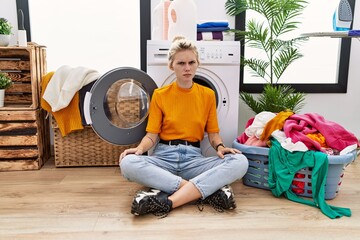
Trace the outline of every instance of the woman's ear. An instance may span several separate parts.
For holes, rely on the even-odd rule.
[[[172,65],[170,65],[168,66],[170,70],[174,70]]]

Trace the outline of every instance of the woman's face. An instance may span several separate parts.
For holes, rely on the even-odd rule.
[[[181,51],[180,51],[174,55],[174,60],[172,66],[170,66],[170,69],[174,71],[176,75],[177,79],[178,82],[181,87],[191,87],[192,85],[192,79],[194,78],[198,65],[197,59],[195,54],[193,51],[189,50],[183,50]]]

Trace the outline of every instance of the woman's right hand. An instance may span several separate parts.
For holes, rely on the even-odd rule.
[[[139,145],[135,148],[133,148],[127,149],[120,154],[119,161],[120,162],[126,155],[131,154],[141,155],[149,149],[155,145],[155,142],[158,137],[158,134],[154,133],[147,133],[143,138]]]
[[[121,162],[121,161],[126,155],[131,154],[141,155],[143,154],[143,150],[141,148],[137,147],[138,148],[132,148],[124,150],[120,155],[119,162]]]

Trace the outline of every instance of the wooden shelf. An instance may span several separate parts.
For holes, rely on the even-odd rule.
[[[40,85],[42,76],[46,73],[46,47],[33,43],[29,43],[28,47],[0,47],[0,71],[8,74],[14,83],[10,88],[6,89],[5,94],[5,107],[10,106],[15,107],[19,106],[21,108],[24,106],[30,109],[38,109],[40,101],[39,94],[42,86]]]
[[[0,47],[0,71],[5,72],[11,77],[14,83],[10,88],[5,90],[5,106],[0,108],[0,171],[27,170],[31,170],[40,169],[50,156],[50,128],[48,119],[46,119],[46,111],[40,108],[40,102],[41,80],[46,71],[46,56],[45,47],[34,43],[29,43],[28,47]]]

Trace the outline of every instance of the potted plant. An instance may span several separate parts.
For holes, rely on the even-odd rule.
[[[296,91],[289,85],[277,83],[289,65],[296,60],[302,57],[299,48],[300,43],[307,39],[303,37],[285,39],[284,35],[298,28],[299,22],[295,19],[301,14],[307,3],[305,0],[228,0],[225,4],[225,8],[228,15],[235,16],[249,10],[256,12],[260,17],[256,19],[251,19],[247,20],[245,30],[232,29],[237,38],[243,40],[246,46],[260,50],[264,54],[260,57],[243,58],[241,62],[242,66],[249,67],[254,76],[265,79],[264,91],[256,98],[252,95],[246,92],[240,92],[240,97],[249,107],[256,114],[263,111],[270,111],[275,113],[286,110],[297,112],[304,106],[305,94]]]
[[[0,18],[0,46],[8,46],[10,41],[10,37],[12,28],[12,26],[8,21],[8,20],[4,18]]]
[[[7,74],[0,72],[0,107],[3,107],[4,105],[5,89],[9,88],[12,84],[12,80],[11,79]]]
[[[251,70],[253,76],[262,78],[265,82],[263,90],[256,98],[251,94],[244,92],[240,92],[240,97],[251,110],[257,114],[263,111],[278,113],[282,111],[289,110],[293,112],[299,111],[304,106],[305,95],[296,91],[290,85],[277,83],[291,63],[302,57],[298,47],[305,38],[299,38],[285,39],[285,36],[290,32],[298,28],[299,23],[296,18],[301,14],[307,2],[303,0],[226,0],[225,7],[227,14],[234,16],[249,10],[255,12],[256,18],[248,18],[246,21],[244,30],[233,29],[236,37],[244,42],[245,46],[256,49],[261,54],[248,58],[242,57],[241,62],[242,66],[247,67]],[[249,160],[249,171],[243,178],[243,184],[254,187],[269,189],[268,180],[269,169],[268,166],[268,160],[269,148],[260,146],[267,145],[266,139],[260,139],[263,143],[255,146],[235,140],[233,146],[241,151]]]

